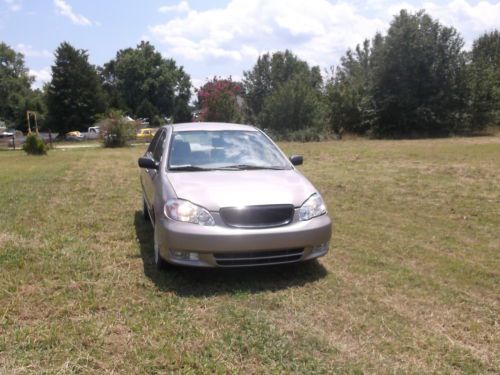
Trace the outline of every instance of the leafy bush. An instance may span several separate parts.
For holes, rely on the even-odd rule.
[[[136,122],[127,120],[120,111],[113,110],[109,112],[105,119],[101,123],[101,127],[104,135],[103,139],[104,143],[104,147],[124,147],[128,145],[130,140],[135,138]]]
[[[23,145],[23,149],[27,154],[34,155],[43,155],[47,154],[47,147],[43,141],[38,135],[34,134],[31,134],[26,137],[25,143]]]

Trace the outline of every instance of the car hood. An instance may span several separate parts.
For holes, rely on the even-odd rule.
[[[292,204],[296,207],[300,206],[310,195],[317,191],[312,184],[301,174],[295,170],[244,170],[242,171],[220,171],[198,172],[177,172],[169,173],[168,177],[178,197],[187,200],[204,207],[211,211],[217,211],[223,207],[233,207],[255,205],[286,204]]]

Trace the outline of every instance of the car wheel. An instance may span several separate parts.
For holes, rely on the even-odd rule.
[[[150,221],[150,218],[148,210],[146,201],[145,200],[143,196],[143,204],[142,215],[144,220],[146,221]]]
[[[158,234],[157,226],[155,224],[154,229],[154,259],[155,265],[158,270],[162,270],[166,268],[167,264],[167,263],[161,256],[159,247]]]

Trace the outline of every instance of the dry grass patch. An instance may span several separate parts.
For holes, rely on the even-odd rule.
[[[0,373],[226,373],[500,373],[499,295],[500,285],[500,214],[500,137],[479,137],[412,141],[385,141],[357,140],[306,144],[288,143],[281,145],[289,153],[303,153],[306,161],[301,170],[318,187],[327,202],[335,224],[330,254],[316,263],[244,271],[173,269],[159,274],[152,263],[152,231],[148,223],[142,222],[140,192],[136,160],[144,148],[53,150],[46,158],[32,158],[17,152],[2,152],[0,161]]]

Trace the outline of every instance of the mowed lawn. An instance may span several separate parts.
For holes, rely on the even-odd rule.
[[[152,229],[140,219],[141,197],[136,160],[145,148],[53,150],[47,157],[29,157],[20,152],[0,152],[0,374],[45,373],[185,373],[189,374],[340,373],[500,373],[500,136],[433,140],[403,141],[379,141],[359,140],[304,144],[290,143],[280,144],[287,153],[303,153],[306,163],[299,168],[323,194],[335,224],[329,254],[317,262],[274,268],[238,270],[204,270],[177,268],[157,273],[152,262]]]

